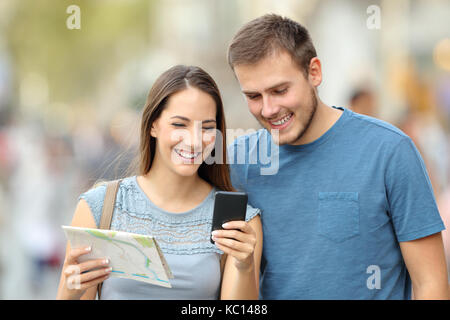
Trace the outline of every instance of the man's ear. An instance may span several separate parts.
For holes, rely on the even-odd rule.
[[[320,60],[316,57],[315,57],[311,59],[309,68],[308,79],[309,82],[312,86],[317,87],[321,84],[322,80],[322,75],[321,64]]]

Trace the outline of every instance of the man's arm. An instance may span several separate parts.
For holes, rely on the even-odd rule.
[[[410,241],[400,242],[401,252],[412,281],[414,296],[415,299],[450,299],[449,294],[447,268],[441,232],[426,237]]]

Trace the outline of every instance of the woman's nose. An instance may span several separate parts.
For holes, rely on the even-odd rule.
[[[188,131],[188,135],[184,138],[184,143],[192,149],[190,151],[196,152],[200,152],[202,149],[203,142],[202,131],[202,125],[201,121],[195,121],[193,127],[189,130]]]

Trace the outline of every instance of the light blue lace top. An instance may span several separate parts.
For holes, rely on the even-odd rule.
[[[183,213],[170,213],[156,206],[143,191],[137,182],[135,175],[123,179],[119,185],[111,225],[111,230],[123,231],[154,236],[160,247],[174,276],[171,280],[172,288],[167,288],[127,279],[115,278],[110,278],[103,282],[101,299],[218,299],[220,291],[220,258],[223,252],[210,242],[210,237],[214,200],[214,194],[218,189],[214,188],[204,200],[195,208]],[[78,200],[83,199],[88,203],[98,228],[100,221],[106,189],[106,185],[102,184],[80,195]],[[246,221],[250,220],[258,214],[260,214],[260,210],[247,205]]]

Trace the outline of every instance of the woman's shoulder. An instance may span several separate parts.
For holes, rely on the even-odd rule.
[[[98,226],[99,224],[103,208],[103,204],[106,193],[107,186],[108,180],[97,180],[88,190],[79,195],[78,200],[84,199],[87,203]],[[124,200],[130,193],[131,184],[133,177],[127,177],[121,179],[117,193],[116,198],[115,206],[120,206]]]

